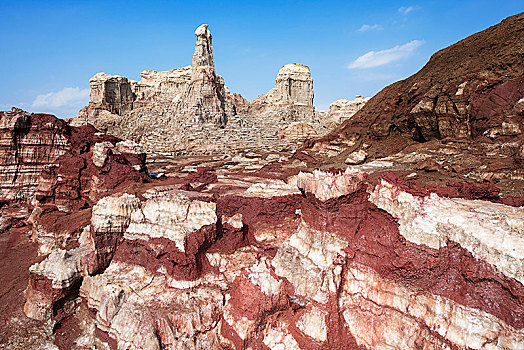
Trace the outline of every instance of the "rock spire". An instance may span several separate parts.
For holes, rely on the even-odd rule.
[[[214,67],[213,53],[212,40],[212,35],[208,28],[208,24],[203,24],[196,29],[195,34],[197,38],[196,40],[195,49],[192,59],[192,67],[194,68],[202,66],[210,66]]]

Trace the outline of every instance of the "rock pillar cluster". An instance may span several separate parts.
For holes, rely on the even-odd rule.
[[[203,24],[195,30],[196,42],[191,66],[160,72],[148,70],[142,72],[140,81],[136,82],[123,77],[99,73],[91,79],[91,98],[88,106],[83,108],[72,121],[72,125],[92,124],[98,129],[121,138],[129,139],[138,143],[152,156],[238,153],[244,149],[256,147],[268,150],[287,145],[295,145],[305,139],[325,134],[332,129],[333,123],[323,119],[324,114],[316,112],[313,103],[313,81],[309,67],[298,63],[285,64],[278,72],[274,88],[249,103],[241,95],[229,93],[222,77],[216,73],[213,55],[212,35],[207,24]]]

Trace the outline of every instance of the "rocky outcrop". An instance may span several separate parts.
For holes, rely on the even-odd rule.
[[[161,158],[177,155],[216,154],[230,154],[254,147],[267,150],[286,145],[296,148],[299,141],[327,133],[336,121],[319,118],[313,105],[313,81],[308,66],[296,63],[287,64],[280,69],[273,89],[249,103],[240,94],[230,94],[222,77],[216,74],[213,57],[212,36],[205,23],[195,30],[196,42],[191,66],[162,72],[148,70],[141,72],[141,81],[135,82],[123,77],[99,73],[91,79],[91,98],[88,106],[84,107],[72,121],[72,125],[92,124],[101,131],[139,143],[147,152]]]
[[[24,306],[24,312],[28,317],[39,320],[59,320],[72,314],[79,300],[77,301],[79,285],[81,281],[80,266],[81,251],[78,249],[70,251],[60,250],[52,252],[43,262],[34,264],[30,268],[30,277],[29,284],[25,292],[26,302]]]
[[[331,103],[328,111],[317,111],[318,116],[317,116],[328,129],[333,129],[342,124],[349,119],[361,109],[370,98],[367,98],[357,95],[354,100],[349,100],[345,99],[337,100]]]
[[[90,96],[90,100],[93,104],[98,105],[100,109],[105,109],[114,114],[122,115],[131,110],[132,108],[135,97],[131,85],[132,81],[120,76],[113,76],[103,73],[99,73],[90,79],[90,85],[91,89]]]
[[[82,329],[74,342],[84,347],[174,349],[184,347],[199,349],[289,347],[295,349],[328,348],[332,349],[389,348],[520,348],[524,342],[524,294],[518,248],[523,243],[519,233],[524,227],[524,209],[491,202],[499,200],[493,188],[482,184],[419,188],[408,185],[389,172],[373,183],[359,170],[348,168],[344,171],[301,173],[281,180],[201,169],[175,184],[160,185],[135,195],[123,193],[101,199],[93,209],[90,225],[84,230],[79,248],[54,253],[31,269],[34,279],[25,310],[30,316],[47,315],[42,300],[54,302],[52,310],[63,310],[62,305],[71,305]],[[69,303],[57,302],[65,297],[55,290],[69,292]],[[76,280],[76,290],[66,290]],[[45,296],[40,299],[31,297],[39,293]],[[45,281],[38,285],[36,276]]]
[[[70,317],[78,305],[78,290],[83,278],[78,270],[84,251],[78,247],[78,236],[91,217],[90,206],[101,198],[126,185],[126,178],[134,183],[146,182],[145,153],[134,143],[98,133],[92,126],[72,127],[63,120],[47,114],[33,114],[14,108],[11,112],[0,112],[0,132],[2,141],[0,147],[0,256],[3,269],[0,275],[2,314],[0,347],[32,349],[53,348],[53,326],[56,322]],[[33,318],[24,317],[24,311]],[[44,255],[51,253],[43,262]],[[24,294],[27,301],[24,306]]]
[[[52,164],[61,156],[71,149],[72,145],[69,139],[71,129],[65,122],[50,115],[32,115],[22,112],[0,112],[0,192],[0,201],[13,201],[18,200],[22,202],[32,198],[39,184],[38,179],[43,168]]]
[[[135,82],[123,77],[99,73],[91,79],[91,96],[89,105],[81,110],[76,118],[72,120],[71,125],[92,124],[100,130],[120,137],[137,141],[148,151],[160,152],[164,150],[185,149],[196,139],[202,142],[207,142],[202,132],[207,129],[221,129],[227,125],[229,117],[235,117],[235,107],[227,98],[228,93],[223,80],[215,71],[212,48],[212,36],[205,24],[195,30],[196,42],[192,66],[161,72],[148,70],[141,73],[141,81]]]
[[[107,186],[112,187],[114,178],[103,183],[108,169],[120,165],[124,168],[134,169],[145,174],[145,154],[138,145],[130,141],[123,141],[111,136],[99,134],[94,128],[87,126],[79,128],[71,127],[64,121],[48,114],[31,114],[21,111],[15,112],[0,112],[0,129],[2,141],[0,147],[0,200],[25,202],[40,201],[47,203],[47,198],[51,198],[62,210],[68,210],[65,202],[72,203],[85,193],[90,193],[91,200],[104,195],[107,191]],[[92,174],[101,172],[97,178]]]
[[[195,51],[192,58],[191,75],[191,79],[188,88],[180,101],[181,106],[177,108],[184,115],[186,120],[190,123],[209,123],[219,127],[226,127],[228,115],[235,116],[234,106],[228,105],[230,101],[226,101],[226,88],[223,79],[216,74],[214,65],[212,41],[212,35],[208,29],[208,24],[202,24],[195,32],[196,38]]]
[[[294,140],[300,142],[306,139],[314,138],[318,136],[318,134],[314,127],[310,123],[298,122],[292,122],[291,124],[282,129],[279,129],[277,134],[280,139],[288,141]]]
[[[81,127],[75,136],[80,138],[75,140],[70,151],[57,159],[55,164],[50,164],[44,167],[40,175],[35,193],[33,204],[38,206],[51,205],[64,212],[73,212],[81,208],[90,207],[100,198],[109,194],[119,186],[127,182],[140,182],[147,169],[145,165],[145,155],[138,145],[132,142],[120,140],[114,137],[97,133],[92,127]]]
[[[291,63],[285,65],[280,68],[277,74],[274,88],[267,93],[258,97],[253,101],[254,103],[283,105],[290,104],[306,106],[313,106],[313,100],[314,96],[313,87],[313,81],[309,67],[305,65],[297,63]]]
[[[186,91],[191,80],[191,66],[160,72],[150,70],[146,70],[140,73],[141,80],[133,83],[133,89],[137,99],[133,103],[133,107],[136,108],[146,107],[149,102],[154,99],[168,106],[174,101],[180,100],[183,93]]]
[[[326,128],[317,117],[313,103],[314,94],[313,89],[313,80],[308,66],[296,63],[285,64],[278,72],[275,83],[275,87],[266,94],[259,96],[248,105],[245,114],[246,122],[252,124],[255,128],[271,135],[278,135],[282,144],[294,143],[325,134]]]
[[[211,183],[215,182],[222,199],[211,201],[217,195],[180,190],[176,186],[160,187],[147,191],[138,197],[127,194],[102,198],[93,209],[90,225],[85,228],[79,241],[80,247],[66,252],[60,250],[50,255],[42,262],[31,267],[31,277],[25,309],[27,316],[43,319],[49,316],[60,322],[72,309],[63,310],[64,305],[75,305],[77,317],[82,317],[84,335],[76,341],[89,347],[116,339],[117,345],[135,349],[164,347],[177,348],[183,345],[200,348],[218,347],[218,327],[228,285],[225,275],[217,273],[219,261],[225,264],[227,260],[219,258],[225,253],[230,254],[243,247],[251,238],[247,238],[247,222],[254,226],[252,233],[265,230],[265,223],[288,217],[294,220],[298,191],[280,181],[267,181],[259,188],[256,182],[240,182],[234,178],[217,181],[217,177],[209,176]],[[204,180],[204,175],[188,181]],[[237,203],[229,207],[230,201]]]
[[[114,191],[131,183],[140,183],[148,181],[146,176],[145,153],[137,144],[131,141],[123,141],[112,136],[101,134],[91,126],[73,127],[52,115],[40,114],[31,114],[21,111],[14,112],[0,112],[0,122],[2,126],[3,139],[0,154],[2,173],[0,177],[1,202],[16,205],[32,212],[26,221],[32,225],[32,239],[40,244],[40,253],[48,253],[54,249],[70,247],[76,240],[90,214],[88,209],[101,198],[110,194]]]
[[[192,67],[194,70],[195,75],[198,75],[198,71],[194,68],[207,67],[214,67],[213,51],[212,42],[212,35],[208,28],[208,24],[203,24],[197,28],[195,32],[195,36],[197,37],[195,47],[195,51],[192,58]]]

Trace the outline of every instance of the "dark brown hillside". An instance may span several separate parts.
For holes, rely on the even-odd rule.
[[[523,142],[524,88],[524,12],[504,20],[500,23],[437,52],[419,72],[408,78],[386,87],[376,95],[350,120],[329,135],[305,146],[304,150],[321,162],[330,162],[316,150],[328,148],[345,150],[330,160],[340,160],[351,152],[359,149],[365,144],[369,144],[368,157],[380,157],[396,153],[412,144],[433,140],[450,139],[476,140],[480,138],[487,142],[518,141],[520,148]]]

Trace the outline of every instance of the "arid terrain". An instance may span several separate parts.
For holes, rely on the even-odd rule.
[[[206,24],[197,28],[192,65],[163,72],[143,70],[140,81],[103,73],[92,76],[90,102],[70,121],[15,108],[0,115],[0,348],[14,349],[524,349],[524,17],[522,12],[435,53],[419,72],[384,89],[371,98],[334,101],[326,112],[313,107],[313,80],[308,66],[293,62],[280,67],[273,89],[250,102],[229,90],[215,70],[211,32]]]

